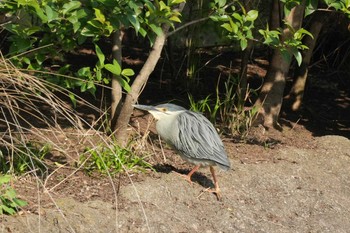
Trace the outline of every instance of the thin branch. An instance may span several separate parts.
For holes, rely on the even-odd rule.
[[[209,19],[209,15],[208,17],[197,19],[187,23],[175,29],[174,31],[168,32],[167,36],[169,37],[170,36],[181,30],[194,24],[199,23],[205,21]]]

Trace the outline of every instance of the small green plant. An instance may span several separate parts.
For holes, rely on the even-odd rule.
[[[252,107],[246,107],[246,103],[249,102],[250,97],[255,94],[253,90],[248,87],[244,95],[240,95],[242,90],[239,90],[239,78],[234,76],[230,75],[225,84],[225,97],[223,101],[221,109],[220,108],[221,119],[224,124],[229,130],[231,134],[238,134],[243,137],[247,136],[250,128],[258,113],[258,108],[254,106]]]
[[[190,103],[190,109],[195,112],[201,112],[210,111],[210,99],[211,95],[209,95],[205,98],[201,100],[197,101],[195,101],[194,97],[190,94],[188,94],[188,98]]]
[[[18,209],[27,205],[27,202],[18,198],[17,197],[16,191],[11,187],[10,183],[11,179],[11,175],[1,175],[0,173],[0,215],[5,214],[13,215],[14,214],[18,211]]]
[[[239,86],[239,78],[231,75],[225,82],[225,89],[223,93],[220,93],[219,89],[217,84],[215,98],[213,98],[209,95],[203,99],[195,101],[192,95],[188,95],[190,104],[190,108],[192,111],[201,112],[207,115],[210,121],[215,125],[218,118],[219,119],[228,130],[230,134],[238,134],[243,137],[247,136],[247,135],[252,124],[258,113],[258,108],[254,106],[249,108],[245,106],[249,99],[254,93],[252,89],[247,88],[246,92],[243,98],[240,93]]]
[[[12,153],[9,149],[5,149],[1,148],[0,151],[0,172],[6,173],[8,172],[18,174],[23,174],[24,172],[36,170],[41,173],[47,172],[47,168],[44,162],[44,158],[51,150],[51,146],[48,144],[41,145],[33,142],[29,142],[24,145],[12,145],[11,149]]]
[[[80,162],[83,166],[85,171],[86,171],[90,174],[95,171],[104,174],[115,174],[120,172],[125,169],[129,170],[130,169],[140,170],[142,171],[147,168],[151,168],[153,167],[142,158],[133,153],[131,149],[127,148],[123,148],[117,145],[113,145],[109,147],[101,145],[94,148],[87,148],[85,152],[80,157]]]
[[[232,135],[233,134],[237,133],[243,137],[243,138],[247,136],[254,120],[256,117],[258,113],[258,107],[254,106],[250,108],[243,107],[245,108],[241,108],[235,112],[232,116],[232,118],[228,126],[231,131]]]
[[[208,115],[209,120],[214,124],[216,123],[217,117],[223,104],[220,97],[219,85],[220,79],[219,80],[216,86],[215,95],[216,93],[215,98],[211,98],[211,95],[206,96],[205,98],[196,102],[191,94],[187,94],[190,102],[190,109],[193,111],[197,112],[201,112],[207,115]]]
[[[199,100],[200,101],[195,101],[192,95],[188,94],[188,96],[190,103],[190,109],[193,111],[197,112],[201,112],[207,115],[208,115],[209,120],[214,124],[216,123],[216,119],[218,111],[220,107],[220,99],[216,97],[215,104],[213,99],[211,99],[211,95],[209,95],[203,99]]]

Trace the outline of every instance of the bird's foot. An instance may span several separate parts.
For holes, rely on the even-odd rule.
[[[193,183],[191,180],[192,175],[200,168],[200,165],[195,166],[187,175],[186,175],[176,172],[175,173],[179,175],[185,179],[186,180],[192,185]]]
[[[191,180],[191,176],[179,173],[174,171],[174,173],[183,178],[191,184],[189,185],[193,185],[193,182]]]
[[[202,195],[203,195],[204,192],[214,193],[216,196],[218,201],[221,201],[222,195],[221,197],[221,192],[219,188],[207,188],[203,190],[197,197],[198,198]]]

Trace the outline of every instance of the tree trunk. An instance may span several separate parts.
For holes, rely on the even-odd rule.
[[[156,37],[154,44],[150,53],[144,65],[135,79],[131,87],[130,93],[127,93],[126,98],[123,105],[120,113],[116,120],[116,124],[113,130],[115,134],[117,141],[123,146],[125,146],[128,140],[127,127],[130,117],[133,111],[133,104],[135,104],[140,94],[142,89],[146,83],[150,75],[153,71],[160,57],[163,48],[165,43],[167,31],[169,30],[169,26],[163,26],[163,33]]]
[[[116,119],[115,127],[112,128],[115,133],[116,139],[121,146],[126,146],[128,139],[128,135],[127,126],[129,122],[131,115],[133,111],[133,104],[135,104],[144,86],[145,86],[150,75],[153,71],[159,59],[166,40],[167,34],[170,26],[166,24],[163,24],[162,29],[163,33],[156,37],[151,51],[145,63],[131,86],[131,91],[127,94],[123,105],[119,114]],[[178,11],[180,12],[184,9],[185,3],[179,4]]]
[[[257,119],[258,123],[262,123],[264,126],[269,128],[272,127],[278,128],[278,118],[281,108],[286,80],[287,75],[289,70],[292,57],[291,51],[288,56],[283,56],[279,49],[274,49],[273,55],[268,71],[265,78],[265,81],[262,87],[259,97],[256,102],[255,105],[259,107],[260,111]],[[301,27],[305,5],[305,0],[303,0],[301,4],[293,8],[290,13],[285,19],[288,24],[291,25],[294,30],[297,30]],[[281,37],[281,41],[285,41],[292,36],[291,30],[286,26],[282,33]]]
[[[115,127],[116,123],[116,119],[119,114],[121,109],[122,97],[122,88],[120,84],[117,80],[115,76],[116,75],[113,75],[112,80],[111,87],[112,85],[111,96],[111,126],[112,130]],[[112,50],[112,55],[115,60],[122,66],[122,40],[124,33],[122,30],[120,30],[113,33],[112,38],[113,45]]]
[[[282,17],[282,15],[283,9],[282,9],[280,0],[273,0],[271,3],[271,13],[269,21],[269,26],[270,30],[274,30],[280,27],[281,27]]]
[[[303,44],[310,48],[301,52],[303,57],[302,64],[297,69],[295,73],[293,86],[289,94],[286,98],[292,110],[295,111],[299,110],[301,106],[307,78],[308,74],[308,68],[316,43],[319,34],[324,24],[325,16],[325,12],[319,12],[321,13],[316,12],[312,20],[311,25],[309,31],[313,36],[313,38],[306,36]]]
[[[279,28],[283,27],[283,3],[279,0],[273,0],[271,3],[271,11],[269,19],[269,30],[276,30]],[[270,48],[268,50],[268,60],[270,61],[272,60],[273,50],[274,49]]]

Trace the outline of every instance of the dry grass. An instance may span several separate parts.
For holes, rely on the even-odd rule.
[[[30,175],[31,179],[35,179],[37,192],[38,208],[37,214],[41,215],[40,206],[41,199],[43,194],[47,195],[53,204],[60,213],[53,194],[57,188],[71,178],[84,166],[84,162],[79,161],[80,156],[87,147],[91,149],[103,146],[112,148],[115,143],[112,137],[106,135],[107,115],[108,109],[103,111],[97,107],[85,100],[76,96],[77,106],[82,106],[84,110],[84,114],[78,113],[71,103],[69,97],[73,93],[59,86],[36,77],[35,73],[30,71],[22,71],[13,66],[8,60],[1,56],[0,60],[0,148],[7,157],[0,158],[10,163],[14,161],[14,157],[20,153],[28,158],[30,170],[16,179]],[[50,145],[50,158],[59,158],[58,160],[52,159],[43,163],[46,168],[46,173],[38,173],[36,167],[37,159],[30,148],[28,148],[28,143],[33,143],[41,145]],[[67,168],[67,166],[72,172],[54,185],[48,185],[50,178],[63,169]],[[117,227],[118,213],[117,189],[112,177],[107,170],[109,182],[112,187],[114,195],[116,228]],[[86,119],[87,113],[92,113],[95,117],[89,120]],[[132,184],[133,181],[129,175],[129,171],[124,169]],[[76,168],[72,164],[80,164]],[[140,208],[143,209],[142,205],[140,200]],[[70,230],[74,233],[74,228]],[[61,213],[63,218],[66,217]]]

